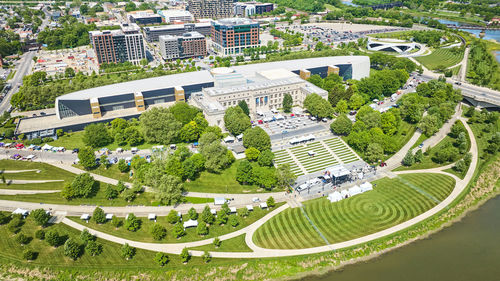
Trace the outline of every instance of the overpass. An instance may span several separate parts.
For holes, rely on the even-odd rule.
[[[472,104],[472,105],[483,108],[492,108],[500,109],[500,92],[492,90],[466,84],[460,85],[454,85],[455,88],[461,89],[464,99]]]

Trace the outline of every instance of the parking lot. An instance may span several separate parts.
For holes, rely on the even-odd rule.
[[[270,136],[278,134],[286,134],[303,129],[314,127],[321,124],[317,121],[312,120],[306,116],[302,115],[297,115],[291,114],[287,116],[284,114],[278,114],[272,115],[268,114],[256,120],[256,125],[264,129]]]

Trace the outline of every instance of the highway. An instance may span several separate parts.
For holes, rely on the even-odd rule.
[[[24,76],[27,75],[30,70],[33,59],[35,55],[35,51],[30,51],[25,53],[22,57],[18,63],[16,68],[16,72],[12,80],[10,80],[12,87],[0,104],[0,114],[1,114],[10,108],[10,101],[13,95],[18,91]]]

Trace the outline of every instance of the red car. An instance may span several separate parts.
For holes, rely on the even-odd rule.
[[[258,124],[263,124],[263,120],[258,120]]]
[[[384,162],[381,162],[380,165],[380,167],[384,167],[388,165]]]

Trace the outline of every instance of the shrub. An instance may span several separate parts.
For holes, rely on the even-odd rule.
[[[117,198],[119,193],[118,192],[112,185],[108,184],[104,192],[105,197],[109,200],[111,200]]]
[[[211,261],[211,256],[209,252],[207,251],[206,250],[202,256],[202,260],[203,259],[205,263],[207,263]]]
[[[50,245],[54,247],[57,247],[63,244],[64,240],[62,236],[60,236],[58,232],[55,230],[50,230],[45,233],[45,241]]]
[[[250,213],[248,209],[245,207],[243,208],[238,210],[238,215],[242,217],[248,217]]]
[[[127,190],[127,186],[121,181],[118,181],[118,184],[116,186],[117,191],[120,193],[121,193],[125,190]]]
[[[194,208],[193,207],[188,211],[188,215],[189,219],[193,220],[197,220],[198,216],[198,214]]]
[[[111,221],[111,224],[116,228],[120,227],[122,224],[122,222],[118,217],[114,216],[113,217]]]
[[[177,238],[181,238],[180,237],[185,235],[185,231],[183,226],[180,222],[176,224],[175,225],[172,230],[173,235]]]
[[[129,214],[125,221],[124,225],[126,229],[130,231],[134,231],[134,232],[140,229],[142,221],[139,219],[133,214]]]
[[[169,256],[166,254],[161,252],[157,252],[155,256],[154,261],[159,264],[159,265],[163,267],[165,265],[169,262]]]
[[[239,225],[239,222],[238,218],[234,215],[230,215],[229,218],[229,224],[233,227],[235,227]]]
[[[26,260],[35,260],[37,258],[38,254],[38,253],[33,251],[29,249],[28,249],[23,252],[23,258]]]
[[[50,218],[50,215],[43,209],[37,209],[33,211],[30,214],[33,218],[37,225],[44,226],[47,224]]]
[[[93,240],[89,240],[86,245],[85,250],[89,255],[94,256],[100,255],[102,252],[102,245],[99,243]]]
[[[21,229],[21,227],[23,224],[24,223],[21,215],[13,215],[12,219],[10,221],[7,226],[8,230],[13,233],[18,233]]]
[[[221,245],[221,240],[217,237],[215,237],[213,241],[214,246],[217,248],[219,248]]]
[[[208,227],[207,226],[204,222],[202,222],[198,224],[197,229],[197,234],[203,236],[207,235],[209,231]]]
[[[273,196],[269,197],[266,201],[268,207],[271,208],[275,206],[275,201],[273,197],[271,197]]]
[[[28,244],[31,240],[32,238],[22,233],[19,233],[15,238],[16,242],[20,243],[18,244],[24,245]]]
[[[10,217],[4,213],[0,212],[0,225],[2,225],[8,223],[10,221]]]
[[[88,242],[97,240],[96,239],[96,236],[92,235],[87,229],[85,229],[81,232],[80,236],[80,240],[81,240],[85,243],[83,244],[88,244]]]
[[[167,221],[171,224],[175,224],[179,221],[178,212],[174,210],[171,210],[167,216]]]
[[[71,238],[69,238],[64,244],[64,255],[74,260],[76,260],[82,253],[82,249],[81,245]]]
[[[128,172],[130,167],[128,165],[125,161],[124,159],[120,159],[118,162],[118,169],[121,173],[125,173]]]

